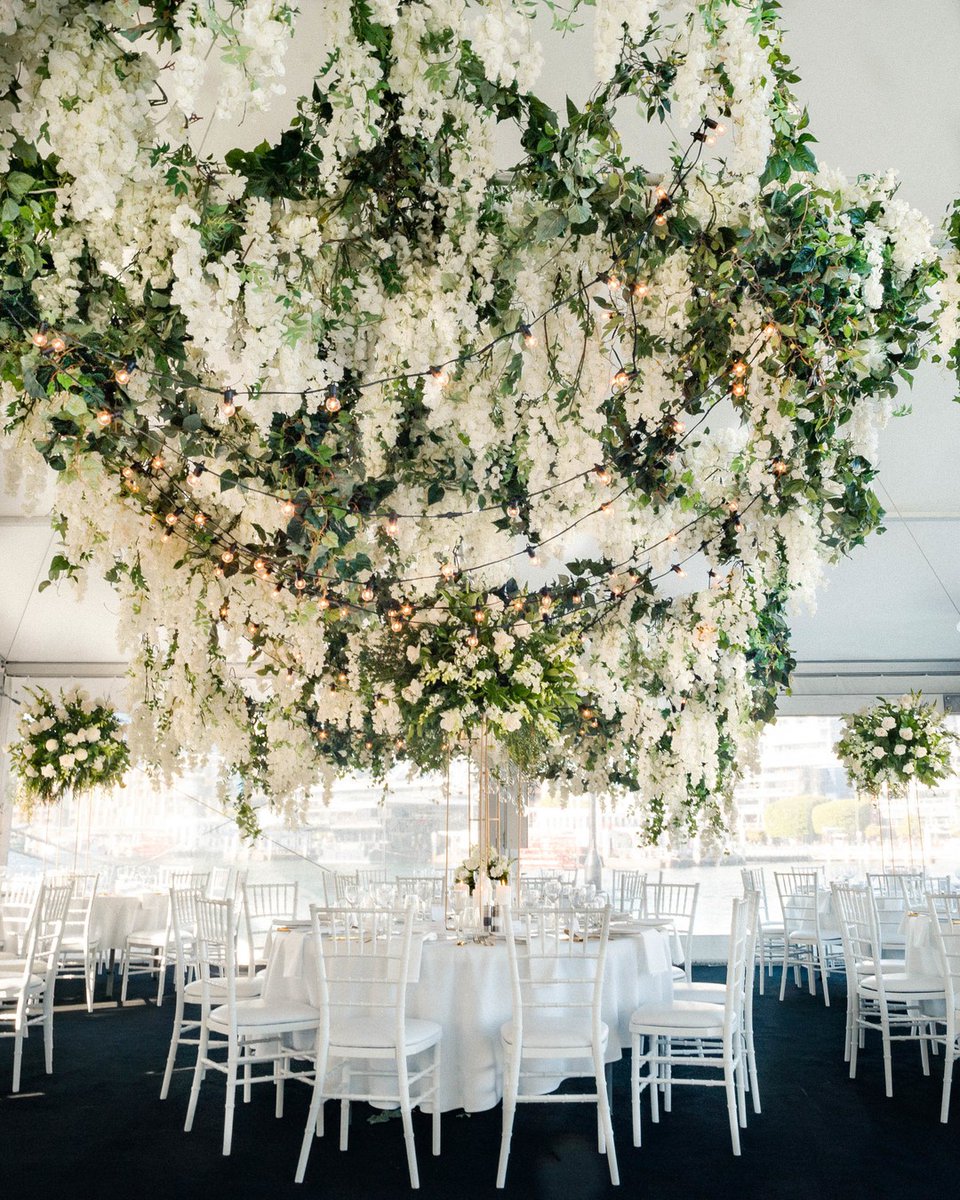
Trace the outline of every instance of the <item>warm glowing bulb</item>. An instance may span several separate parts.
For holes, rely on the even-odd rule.
[[[386,530],[390,537],[397,537],[399,530],[399,520],[396,513],[391,513],[388,518],[386,524]]]
[[[526,552],[532,564],[536,564],[540,561],[536,549],[532,545],[526,548]]]
[[[150,466],[156,472],[162,470],[165,465],[165,461],[162,456],[158,454],[151,459]]]
[[[394,633],[398,633],[402,631],[403,627],[403,622],[399,618],[395,618],[395,619],[391,621],[390,628]]]
[[[39,348],[43,348],[47,346],[48,342],[48,335],[45,329],[41,327],[32,336],[32,343]]]
[[[220,607],[219,611],[219,615],[221,620],[226,620],[229,615],[229,604],[225,601]]]
[[[520,514],[520,509],[517,503],[512,502],[506,506],[506,514],[512,519],[517,519]]]
[[[674,418],[671,423],[671,426],[673,433],[679,436],[685,432],[686,428],[685,422],[679,418]]]
[[[731,367],[731,373],[737,377],[743,377],[747,371],[747,366],[745,362],[741,360],[736,360]]]
[[[223,569],[218,563],[213,569],[213,573],[216,578],[222,578],[224,574]]]
[[[722,136],[726,133],[727,129],[726,125],[722,122],[718,122],[715,128],[715,131],[718,136]]]
[[[207,518],[205,513],[201,512],[197,512],[193,518],[193,522],[198,529],[202,529],[207,523]]]
[[[135,362],[131,360],[116,370],[114,374],[114,378],[118,385],[124,386],[129,383],[135,368]]]
[[[743,397],[746,392],[746,385],[742,382],[739,381],[734,383],[731,389],[732,394],[737,397]]]
[[[456,573],[456,567],[451,563],[447,562],[441,566],[440,573],[443,579],[449,581],[453,579]]]
[[[298,572],[295,578],[294,586],[297,591],[301,591],[305,590],[307,586],[307,582],[302,573]]]
[[[97,413],[97,420],[99,425],[104,428],[108,427],[113,422],[113,414],[109,410],[103,409]]]
[[[668,219],[665,213],[658,213],[654,219],[654,224],[659,227],[663,227],[666,226]]]
[[[265,572],[267,568],[265,560],[258,556],[254,561],[253,568],[256,573],[261,574]]]
[[[685,577],[686,573],[682,567],[678,564],[674,564],[671,569],[677,576],[681,578]]]
[[[518,328],[524,344],[527,348],[533,348],[537,343],[537,339],[529,325],[523,324]]]
[[[771,321],[764,324],[762,331],[765,336],[769,338],[773,336],[777,333],[778,329],[777,325]]]
[[[550,593],[543,593],[540,597],[539,602],[540,606],[543,611],[547,611],[552,607],[553,599]]]
[[[339,395],[339,390],[337,384],[330,384],[327,389],[325,397],[324,404],[326,411],[331,414],[337,413],[341,407],[341,401]]]
[[[197,463],[192,467],[190,472],[187,477],[187,483],[191,488],[195,488],[199,485],[201,477],[205,469],[203,464]]]
[[[657,200],[663,200],[669,198],[669,191],[661,185],[658,185],[655,190],[655,196]]]
[[[605,486],[609,485],[611,481],[611,475],[609,471],[606,467],[599,465],[594,470],[599,483]]]
[[[369,582],[363,585],[361,592],[361,597],[364,602],[371,602],[375,596],[375,589]]]
[[[179,518],[179,510],[168,512],[165,517],[165,521],[168,526],[173,527],[177,522]]]
[[[289,519],[295,517],[297,509],[296,505],[292,500],[288,499],[282,503],[282,509],[283,515]]]
[[[650,287],[646,282],[638,281],[633,284],[631,291],[634,297],[638,299],[643,299],[650,293]]]
[[[228,548],[221,553],[221,561],[226,564],[229,564],[233,562],[235,558],[235,550]]]
[[[446,386],[449,381],[449,374],[443,367],[433,366],[429,370],[432,378],[437,385],[442,388]]]
[[[62,336],[57,335],[50,341],[50,348],[57,354],[62,354],[66,348],[66,343]]]
[[[256,622],[250,621],[246,625],[247,632],[250,637],[255,637],[259,631],[259,627]]]
[[[582,602],[582,597],[579,592],[574,592],[571,597],[571,601],[575,606],[579,606]]]
[[[601,504],[600,507],[600,511],[606,516],[610,516],[613,510],[613,506],[611,502],[608,501]]]
[[[132,478],[134,473],[132,466],[128,465],[124,466],[121,473],[124,478],[128,480]]]
[[[330,606],[330,602],[326,595],[321,595],[318,601],[318,607],[322,610],[327,610]]]
[[[414,610],[412,605],[408,601],[404,601],[401,605],[400,612],[404,618],[410,618],[413,614]]]
[[[621,369],[616,372],[611,381],[611,385],[613,389],[620,389],[626,386],[630,381],[630,376],[625,370]]]
[[[771,469],[775,475],[781,476],[787,472],[788,468],[787,463],[781,459],[775,459],[771,465]]]
[[[479,638],[475,632],[471,632],[466,639],[467,645],[473,648],[477,647],[479,643]]]
[[[673,544],[678,540],[678,536],[676,532],[670,532],[665,539],[668,544]]]
[[[222,417],[229,418],[235,415],[236,411],[236,405],[235,400],[236,396],[236,392],[233,388],[228,388],[223,390],[220,406],[220,412]]]

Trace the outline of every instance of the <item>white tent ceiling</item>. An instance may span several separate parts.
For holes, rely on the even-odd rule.
[[[903,178],[902,195],[938,222],[951,198],[960,193],[960,100],[955,65],[960,53],[960,6],[953,0],[925,0],[921,5],[885,0],[788,0],[783,5],[789,50],[803,78],[798,92],[809,108],[821,160],[851,175],[896,166]],[[955,467],[960,440],[960,407],[952,401],[957,389],[945,372],[930,365],[919,373],[913,393],[901,397],[913,405],[913,415],[893,422],[881,440],[879,497],[889,511],[888,530],[832,570],[815,614],[795,614],[795,650],[810,672],[819,664],[892,663],[940,663],[944,671],[960,666],[960,631],[956,630],[960,600],[960,559],[955,550],[960,521],[960,477]],[[80,664],[115,664],[120,658],[115,635],[117,601],[107,584],[91,579],[81,599],[67,583],[36,592],[56,542],[45,520],[28,514],[49,511],[45,497],[0,497],[0,655],[16,674],[32,673],[47,664],[77,664],[68,673],[83,674]],[[284,110],[251,121],[240,130],[213,127],[205,134],[208,153],[237,144],[251,145],[282,126],[293,97],[310,74],[310,4],[301,3],[303,29],[291,52]],[[566,89],[581,97],[591,88],[588,29],[564,40],[549,35],[542,91],[556,104]],[[635,132],[638,154],[653,166],[658,146],[639,125]]]

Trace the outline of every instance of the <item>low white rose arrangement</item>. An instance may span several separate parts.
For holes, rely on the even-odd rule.
[[[846,716],[843,720],[844,733],[833,749],[844,765],[851,784],[860,792],[876,796],[886,784],[891,797],[904,796],[912,780],[931,788],[952,774],[951,748],[960,739],[945,728],[943,715],[931,704],[923,702],[921,693],[912,693],[896,701],[882,700],[866,712]]]
[[[473,847],[467,857],[456,869],[454,879],[457,884],[467,883],[471,895],[474,892],[481,872],[483,856],[478,847]],[[510,860],[492,847],[486,855],[485,872],[488,878],[496,884],[505,884],[509,883]]]
[[[120,783],[129,765],[129,750],[121,734],[121,725],[116,711],[103,700],[92,699],[79,688],[55,696],[43,688],[30,692],[31,702],[23,706],[18,719],[17,740],[7,749],[18,780],[18,799],[29,811],[35,804],[53,805],[69,793],[79,794],[92,788]]]

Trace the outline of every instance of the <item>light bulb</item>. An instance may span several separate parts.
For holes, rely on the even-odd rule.
[[[633,285],[631,291],[635,299],[644,299],[650,292],[650,287],[646,282],[640,281],[636,281]]]
[[[431,366],[429,369],[431,377],[438,386],[444,388],[449,381],[449,374],[444,368],[437,366]]]
[[[361,591],[361,597],[363,601],[368,603],[374,600],[375,594],[375,590],[371,583],[367,582],[363,587]]]
[[[537,339],[529,325],[521,324],[519,330],[524,344],[527,348],[531,348],[535,347],[537,343]]]
[[[236,392],[233,388],[228,388],[223,390],[220,406],[220,412],[222,417],[229,418],[236,414],[235,396],[236,398]]]
[[[112,412],[106,409],[101,409],[97,415],[97,423],[103,428],[110,426],[114,418]]]
[[[408,601],[404,601],[400,607],[400,611],[403,617],[409,618],[413,615],[414,609],[412,605]]]
[[[158,454],[151,459],[150,466],[153,471],[158,472],[163,469],[165,462],[162,456]]]
[[[456,573],[456,568],[452,563],[446,562],[441,566],[440,573],[444,580],[449,581],[453,579]]]
[[[746,392],[746,388],[743,382],[738,381],[732,385],[731,390],[732,395],[739,397],[743,397]]]
[[[399,520],[396,513],[391,513],[388,518],[386,524],[386,530],[389,536],[396,537],[399,531]]]
[[[477,647],[479,643],[479,638],[476,633],[472,631],[467,637],[466,640],[467,645],[473,648]]]
[[[324,404],[326,411],[331,414],[337,413],[341,407],[341,401],[339,395],[339,390],[337,384],[331,383],[328,387],[326,392]]]
[[[301,591],[305,590],[307,586],[307,582],[301,572],[297,572],[294,583],[294,586],[297,591]]]
[[[235,558],[235,552],[232,548],[228,548],[221,553],[221,561],[226,564],[229,564],[233,562]]]
[[[178,521],[181,510],[177,509],[167,513],[165,517],[165,521],[168,526],[173,527]]]
[[[747,371],[747,364],[741,360],[737,360],[732,364],[731,371],[732,374],[737,377],[743,377]]]
[[[611,480],[611,474],[604,465],[599,465],[593,469],[598,481],[598,482],[605,486],[610,484]]]
[[[32,343],[39,348],[45,348],[48,343],[48,335],[45,326],[41,326],[32,336]]]
[[[403,629],[403,622],[399,618],[395,618],[397,619],[392,620],[390,625],[391,629],[394,633],[400,633]]]
[[[115,371],[114,378],[117,384],[124,386],[129,383],[136,366],[135,360],[131,359],[126,363]]]
[[[193,518],[194,525],[199,529],[201,529],[206,525],[207,519],[206,514],[202,512],[197,512]]]
[[[289,519],[295,517],[297,510],[295,503],[292,500],[288,499],[282,503],[282,509],[283,515]]]
[[[658,213],[654,219],[654,224],[658,227],[662,227],[666,226],[668,219],[665,213]]]
[[[62,354],[66,348],[66,343],[62,336],[57,335],[50,341],[50,348],[57,354]]]

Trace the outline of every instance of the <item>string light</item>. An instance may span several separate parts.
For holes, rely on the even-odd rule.
[[[520,514],[520,510],[519,505],[513,501],[507,505],[506,510],[507,515],[512,519],[517,519]]]
[[[518,331],[522,338],[524,345],[528,348],[534,348],[537,344],[537,339],[530,326],[526,324],[520,324]]]
[[[226,564],[229,564],[233,562],[236,556],[236,552],[234,548],[229,547],[223,551],[221,555],[221,561]]]
[[[324,406],[328,413],[334,414],[340,411],[341,407],[341,400],[339,394],[339,389],[337,383],[332,383],[328,385],[325,393]]]
[[[615,390],[619,390],[625,387],[630,383],[631,377],[630,373],[621,368],[614,375],[611,381],[611,387]]]
[[[190,472],[187,477],[187,484],[192,488],[196,488],[199,484],[202,475],[203,475],[205,468],[203,464],[198,462],[193,465]]]
[[[161,455],[157,454],[150,461],[150,467],[155,472],[161,471],[165,465],[165,461]]]
[[[787,463],[782,458],[776,458],[771,465],[771,469],[774,474],[778,476],[784,475],[788,469]]]
[[[227,620],[229,613],[229,603],[226,599],[221,605],[219,609],[219,616],[221,620]]]
[[[66,349],[66,343],[63,337],[57,334],[50,342],[50,349],[56,354],[62,354]]]
[[[307,582],[302,573],[303,572],[297,571],[294,582],[294,586],[296,590],[301,592],[307,588]]]
[[[476,631],[472,630],[466,638],[466,644],[472,648],[478,647],[479,642],[479,637]]]
[[[193,518],[194,525],[199,529],[203,529],[207,522],[207,515],[201,511],[198,511]]]
[[[297,505],[290,499],[283,502],[281,507],[284,516],[288,518],[293,518],[297,512]]]
[[[403,622],[398,618],[391,619],[390,626],[391,630],[395,633],[399,633],[404,629]]]
[[[368,580],[363,586],[361,590],[361,598],[363,601],[368,603],[374,600],[375,596],[375,589],[372,583]]]
[[[527,555],[533,565],[539,564],[539,557],[536,548],[532,545],[528,545],[526,548]]]
[[[731,390],[732,395],[739,398],[744,396],[746,392],[746,387],[744,383],[739,380],[732,385]]]
[[[440,573],[443,579],[448,582],[454,579],[457,573],[456,568],[451,562],[445,562],[440,569]]]
[[[233,417],[237,411],[237,407],[235,402],[236,396],[236,391],[232,388],[227,388],[223,390],[220,404],[220,413],[222,417],[227,418]]]
[[[731,367],[731,373],[736,377],[744,377],[747,371],[747,364],[742,360],[736,360]]]
[[[391,512],[386,523],[386,532],[392,537],[397,537],[399,530],[399,520],[397,515],[395,512]]]
[[[431,366],[428,371],[435,383],[441,388],[445,387],[449,382],[449,374],[444,368],[436,366]]]
[[[136,360],[131,358],[122,366],[117,369],[114,374],[114,378],[117,384],[124,386],[130,382],[133,373],[136,369]]]
[[[651,288],[646,282],[638,280],[632,285],[631,292],[634,298],[639,299],[644,299],[649,295]]]
[[[762,331],[765,337],[770,338],[774,336],[778,331],[778,327],[772,320],[763,325]]]
[[[33,334],[31,340],[35,346],[42,349],[46,347],[48,343],[47,325],[43,324]]]
[[[611,475],[608,469],[603,465],[599,465],[594,468],[594,472],[600,484],[607,486],[611,483]]]
[[[100,409],[97,414],[97,423],[103,428],[110,426],[114,419],[114,415],[109,409]]]
[[[414,614],[414,608],[408,601],[404,601],[400,607],[400,611],[403,617],[408,619]]]
[[[600,512],[606,516],[610,516],[613,510],[613,504],[609,501],[605,501],[600,506]]]
[[[178,508],[170,511],[166,514],[165,519],[166,524],[171,528],[176,525],[182,512],[182,508]]]
[[[678,577],[682,578],[686,576],[686,573],[682,566],[678,564],[673,564],[671,567],[672,572],[676,574]]]

